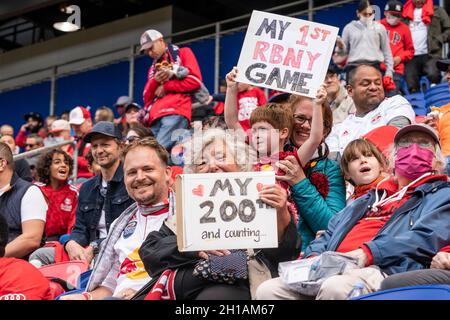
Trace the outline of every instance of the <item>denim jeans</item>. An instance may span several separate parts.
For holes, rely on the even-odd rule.
[[[450,176],[450,156],[447,156],[446,158],[447,164],[446,168],[447,170],[447,175]]]
[[[169,115],[158,119],[152,124],[151,129],[158,142],[170,153],[171,149],[177,141],[177,137],[172,137],[174,131],[180,129],[187,130],[189,124],[187,119],[185,117],[178,115]]]

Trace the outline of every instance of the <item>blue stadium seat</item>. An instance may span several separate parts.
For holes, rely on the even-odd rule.
[[[425,93],[425,99],[429,99],[434,96],[438,94],[447,93],[449,92],[449,88],[448,83],[443,83],[439,84],[429,88]]]
[[[405,98],[409,101],[425,100],[425,97],[423,93],[419,92],[420,93],[415,93],[407,95],[405,95]]]
[[[401,80],[401,86],[400,90],[405,94],[403,95],[410,95],[410,92],[409,92],[405,77],[402,77]]]
[[[427,107],[429,107],[434,106],[439,107],[446,104],[450,102],[450,92],[446,92],[442,93],[436,94],[425,100],[426,102]]]
[[[421,286],[415,286],[399,288],[392,289],[373,293],[357,297],[351,300],[450,300],[450,285],[423,285]]]
[[[424,93],[428,91],[431,85],[431,84],[429,80],[426,76],[422,76],[420,79],[420,91]]]
[[[429,109],[426,104],[423,93],[419,92],[420,93],[415,93],[408,95],[404,96],[410,103],[411,104],[416,115],[421,116],[427,115],[429,113]]]

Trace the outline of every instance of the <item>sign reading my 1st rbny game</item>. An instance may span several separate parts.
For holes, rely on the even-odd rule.
[[[253,11],[239,59],[237,81],[280,91],[311,97],[315,97],[317,90],[325,79],[326,73],[335,44],[338,32],[338,28],[331,26],[274,14],[258,11]]]
[[[263,186],[275,183],[275,172],[264,171],[266,172],[246,172],[195,174],[185,174],[176,176],[176,190],[177,239],[179,251],[191,251],[229,249],[271,248],[278,246],[277,223],[276,210],[262,202],[258,195]]]

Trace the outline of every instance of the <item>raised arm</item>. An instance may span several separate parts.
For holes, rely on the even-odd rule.
[[[240,130],[244,130],[240,124],[238,119],[237,100],[238,88],[238,84],[235,80],[238,71],[235,66],[226,76],[227,88],[225,99],[224,108],[224,115],[226,124],[229,129]]]
[[[313,103],[313,114],[311,126],[310,136],[297,151],[302,167],[303,166],[310,161],[323,139],[323,121],[322,108],[325,102],[327,97],[327,93],[324,85],[322,85],[317,92],[316,97]]]

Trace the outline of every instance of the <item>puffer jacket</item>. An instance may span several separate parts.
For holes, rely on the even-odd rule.
[[[414,190],[410,198],[400,207],[394,211],[390,218],[371,241],[365,243],[371,251],[373,258],[373,264],[389,275],[414,270],[427,268],[430,264],[433,257],[439,250],[450,242],[450,183],[445,181],[435,181],[422,184]],[[305,258],[321,254],[326,251],[335,251],[348,233],[366,213],[368,207],[375,202],[375,190],[371,190],[368,194],[357,199],[331,219],[327,231],[319,238],[313,241],[305,251]]]

